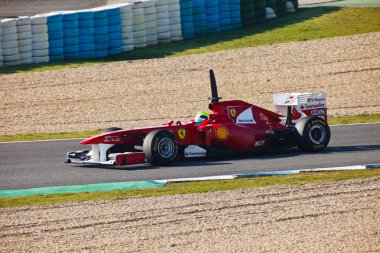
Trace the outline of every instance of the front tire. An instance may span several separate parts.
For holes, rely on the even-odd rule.
[[[146,158],[148,162],[154,165],[168,165],[175,160],[178,154],[178,145],[176,140],[173,134],[168,131],[162,130],[157,130],[149,133],[144,140],[143,146],[143,150],[145,154]]]
[[[331,134],[330,129],[326,121],[319,117],[305,117],[307,118],[302,118],[297,122],[295,127],[298,133],[297,145],[301,151],[318,151],[322,150],[326,148],[330,140]]]

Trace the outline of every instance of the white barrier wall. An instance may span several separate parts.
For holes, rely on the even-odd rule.
[[[48,35],[47,30],[48,32],[47,19],[47,15],[45,14],[40,14],[42,15],[38,15],[31,17],[32,31],[32,57],[33,63],[40,63],[49,62],[49,50]]]
[[[133,29],[134,47],[137,49],[141,48],[145,48],[147,46],[147,42],[145,20],[143,4],[142,2],[137,2],[132,5],[133,20]]]
[[[17,38],[20,57],[20,64],[29,64],[33,63],[32,54],[32,30],[31,21],[29,17],[20,17],[16,19]]]
[[[16,23],[17,25],[16,19],[6,19],[1,21],[2,37],[2,52],[3,64],[5,67],[19,65],[20,63],[20,58],[18,46],[17,29]]]
[[[154,46],[158,44],[158,31],[156,3],[158,1],[148,0],[147,1],[143,1],[144,17],[145,21],[146,41],[146,45],[149,46]]]
[[[121,18],[122,34],[122,50],[125,51],[130,51],[134,50],[135,46],[134,46],[133,25],[134,24],[133,19],[132,4],[127,4],[120,7]]]
[[[163,44],[170,43],[171,41],[170,26],[170,22],[169,9],[168,0],[157,0],[156,2],[157,20],[158,38],[158,42],[159,44]]]
[[[180,8],[180,4],[179,0],[167,0],[168,2],[169,22],[169,24],[170,38],[173,42],[182,40],[182,36],[181,19]]]

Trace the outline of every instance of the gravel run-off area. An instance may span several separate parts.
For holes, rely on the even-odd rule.
[[[380,176],[369,179],[353,180],[320,184],[307,184],[299,186],[276,186],[198,194],[137,198],[96,202],[74,203],[39,207],[7,208],[0,209],[0,248],[2,252],[319,252],[380,252]]]
[[[323,92],[327,94],[328,112],[332,116],[380,112],[380,32],[360,35],[256,47],[196,55],[147,60],[118,62],[40,72],[0,75],[0,134],[8,134],[42,132],[60,132],[98,129],[114,126],[126,128],[165,123],[169,120],[180,120],[185,121],[193,117],[200,110],[207,110],[207,99],[210,94],[209,79],[209,69],[214,68],[220,94],[225,99],[240,99],[273,110],[272,94],[283,92]]]

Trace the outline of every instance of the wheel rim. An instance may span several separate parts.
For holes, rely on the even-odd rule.
[[[313,125],[310,130],[309,133],[310,140],[315,144],[319,145],[320,144],[324,144],[327,134],[327,132],[324,126],[323,126],[319,124],[315,124],[317,125]]]
[[[170,138],[166,137],[162,139],[161,139],[158,145],[158,152],[162,158],[167,159],[171,157],[174,153],[175,148],[175,144]]]

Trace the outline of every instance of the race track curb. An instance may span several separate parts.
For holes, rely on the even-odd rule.
[[[190,178],[181,178],[173,179],[159,180],[155,180],[155,182],[164,183],[187,182],[205,181],[214,180],[224,180],[242,178],[263,177],[267,176],[286,175],[290,175],[297,174],[303,172],[310,172],[333,171],[354,170],[358,170],[371,169],[380,168],[380,163],[378,164],[357,165],[353,166],[335,167],[321,168],[309,169],[293,170],[289,170],[269,172],[261,172],[242,174],[221,175],[219,176],[200,177]]]
[[[158,188],[165,187],[165,184],[153,181],[132,181],[130,182],[120,182],[108,183],[94,184],[78,185],[58,186],[46,187],[26,189],[6,190],[0,190],[0,198],[6,198],[19,197],[39,195],[64,194],[74,193],[93,192],[98,192],[124,190],[141,189],[152,188]]]

